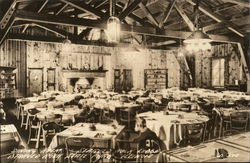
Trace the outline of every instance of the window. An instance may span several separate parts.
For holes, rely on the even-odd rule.
[[[224,79],[225,63],[225,59],[223,58],[215,58],[217,59],[212,59],[212,86],[215,87],[224,87]]]

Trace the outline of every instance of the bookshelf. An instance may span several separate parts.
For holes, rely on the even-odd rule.
[[[167,69],[145,69],[145,88],[148,89],[163,89],[167,88]]]
[[[4,67],[0,66],[0,99],[11,98],[13,98],[15,96],[15,92],[14,94],[16,87],[16,74],[12,72],[16,69],[13,67]]]

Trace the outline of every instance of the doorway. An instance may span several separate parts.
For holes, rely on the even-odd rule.
[[[115,69],[114,72],[114,88],[116,92],[120,92],[125,91],[127,92],[130,91],[133,86],[132,75],[132,70],[130,69]]]
[[[28,95],[31,96],[34,94],[32,93],[40,94],[43,90],[43,69],[41,68],[30,68],[28,69],[29,75],[29,83],[28,87],[29,87]]]
[[[56,72],[54,68],[51,68],[47,70],[47,89],[48,91],[52,91],[55,90],[56,83],[55,80],[55,72]]]

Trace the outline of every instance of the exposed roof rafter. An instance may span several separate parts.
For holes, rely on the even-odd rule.
[[[84,19],[76,18],[62,18],[58,16],[50,15],[45,15],[29,12],[17,10],[16,13],[16,20],[20,20],[33,22],[40,23],[55,24],[60,25],[77,26],[81,26],[93,28],[106,29],[106,23],[99,23],[99,21],[95,20]],[[191,33],[191,32],[174,31],[170,30],[162,30],[160,31],[155,28],[151,27],[146,27],[136,26],[132,26],[124,24],[121,25],[121,30],[126,33],[126,32],[131,33],[133,27],[133,32],[138,34],[142,34],[155,36],[162,37],[177,38],[184,39],[188,37]],[[229,37],[221,35],[209,35],[214,41],[221,42],[226,42],[237,43],[242,41],[243,40],[237,37]]]
[[[144,0],[134,0],[125,10],[120,13],[118,17],[120,20],[121,21],[123,21],[125,18],[127,16],[134,11],[135,8],[139,6],[138,5]]]
[[[101,18],[105,17],[105,13],[104,13],[100,11],[85,3],[83,3],[71,0],[59,0],[67,4],[80,10],[91,14],[91,15],[95,16],[99,18]]]
[[[249,1],[247,2],[243,0],[223,0],[227,2],[228,2],[239,5],[243,7],[245,7],[250,8],[250,4]]]
[[[215,13],[210,9],[201,4],[199,6],[199,10],[201,11],[213,19],[218,22],[223,22],[227,24],[228,24],[228,29],[235,33],[241,37],[245,37],[245,35],[240,31],[239,31],[238,27],[234,24],[230,22],[229,22],[221,16]],[[195,2],[191,0],[187,0],[187,3],[188,1],[191,5],[195,5]]]
[[[157,21],[153,16],[147,7],[142,3],[140,3],[139,6],[142,10],[151,23],[152,23],[157,27],[159,27],[159,23]]]
[[[162,28],[163,28],[164,24],[167,20],[175,4],[176,0],[171,0],[171,2],[170,2],[168,7],[165,11],[161,21],[159,23],[159,27]]]
[[[180,6],[179,4],[175,3],[174,8],[175,6],[175,8],[179,14],[183,19],[188,26],[190,30],[190,31],[194,31],[195,29],[195,27],[193,23],[189,18],[184,11]]]

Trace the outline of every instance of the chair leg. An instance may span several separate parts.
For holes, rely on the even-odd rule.
[[[17,120],[19,120],[20,116],[20,104],[17,103],[16,105],[17,109],[17,114],[16,112]]]
[[[223,120],[221,120],[220,123],[219,134],[219,138],[221,138],[223,131]]]
[[[41,121],[39,121],[39,125],[38,130],[36,142],[36,147],[38,150],[40,141],[41,135]]]
[[[30,119],[30,117],[28,113],[26,120],[25,126],[25,130],[27,130],[29,125]]]
[[[42,130],[43,140],[43,144],[47,149],[48,146],[46,140],[46,131]]]
[[[24,118],[24,112],[25,111],[21,110],[21,122],[20,126],[23,127],[24,121],[25,116]]]
[[[32,129],[30,124],[29,126],[29,131],[27,144],[29,144],[31,139],[31,133]]]

